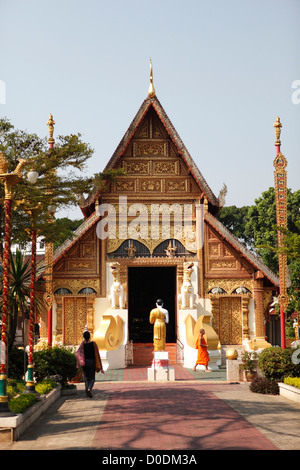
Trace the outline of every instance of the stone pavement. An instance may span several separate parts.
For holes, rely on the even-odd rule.
[[[83,383],[77,384],[77,393],[72,396],[60,397],[21,437],[19,441],[11,443],[0,443],[0,450],[94,450],[111,451],[111,456],[121,451],[135,453],[141,450],[149,452],[162,451],[174,451],[191,452],[197,456],[199,450],[300,450],[300,405],[279,396],[263,395],[250,392],[248,383],[230,383],[226,381],[224,371],[208,373],[188,370],[176,367],[175,382],[149,383],[145,378],[146,368],[128,368],[128,370],[114,371],[103,376],[104,380],[96,382],[92,399],[85,396]]]

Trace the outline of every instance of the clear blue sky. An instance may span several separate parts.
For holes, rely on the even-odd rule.
[[[117,146],[147,94],[149,83],[149,58],[152,58],[156,94],[204,177],[217,197],[224,181],[229,189],[225,205],[249,205],[273,184],[273,160],[275,156],[275,136],[273,125],[278,114],[282,122],[281,149],[288,161],[288,186],[294,191],[299,189],[300,163],[300,103],[292,102],[293,83],[300,80],[300,0],[113,0],[107,1],[79,0],[0,0],[0,81],[6,85],[5,102],[0,104],[1,117],[8,117],[16,128],[34,132],[42,137],[48,134],[47,122],[49,113],[53,114],[56,123],[55,135],[80,132],[96,152],[89,163],[88,174],[101,171]],[[63,214],[75,219],[80,214],[77,210]]]

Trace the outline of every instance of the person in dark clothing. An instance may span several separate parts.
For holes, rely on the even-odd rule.
[[[83,334],[84,339],[78,349],[76,353],[77,361],[77,366],[82,368],[84,373],[85,387],[86,395],[92,398],[92,389],[94,385],[95,379],[95,372],[100,372],[104,373],[101,359],[98,348],[95,342],[90,340],[90,335],[89,331],[85,330]]]

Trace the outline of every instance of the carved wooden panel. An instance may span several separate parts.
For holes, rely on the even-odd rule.
[[[99,240],[96,234],[96,227],[93,226],[79,239],[75,243],[55,265],[54,267],[53,274],[54,280],[56,279],[65,277],[65,274],[83,277],[99,276]]]
[[[63,341],[65,345],[74,345],[80,344],[82,340],[82,336],[85,326],[87,323],[87,304],[86,297],[64,297],[63,304],[64,305],[63,312]]]
[[[165,142],[155,141],[152,140],[147,142],[143,141],[137,141],[133,143],[133,156],[135,157],[146,156],[151,156],[160,157],[167,156],[169,155],[168,148],[169,150],[168,142]]]
[[[234,276],[248,277],[252,274],[244,268],[245,267],[241,261],[240,254],[232,247],[222,239],[221,235],[217,234],[212,228],[206,225],[205,228],[205,248],[206,256],[205,260],[206,272],[207,277],[211,277]]]
[[[217,328],[219,337],[221,344],[242,344],[242,318],[241,297],[219,297],[219,310],[217,322]]]

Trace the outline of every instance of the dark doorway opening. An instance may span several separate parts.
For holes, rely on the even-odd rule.
[[[129,339],[138,343],[151,343],[153,340],[153,326],[149,321],[150,311],[156,307],[156,300],[160,298],[164,301],[164,307],[169,311],[169,322],[166,328],[166,343],[172,343],[176,342],[176,267],[128,267],[128,301],[129,335]]]

